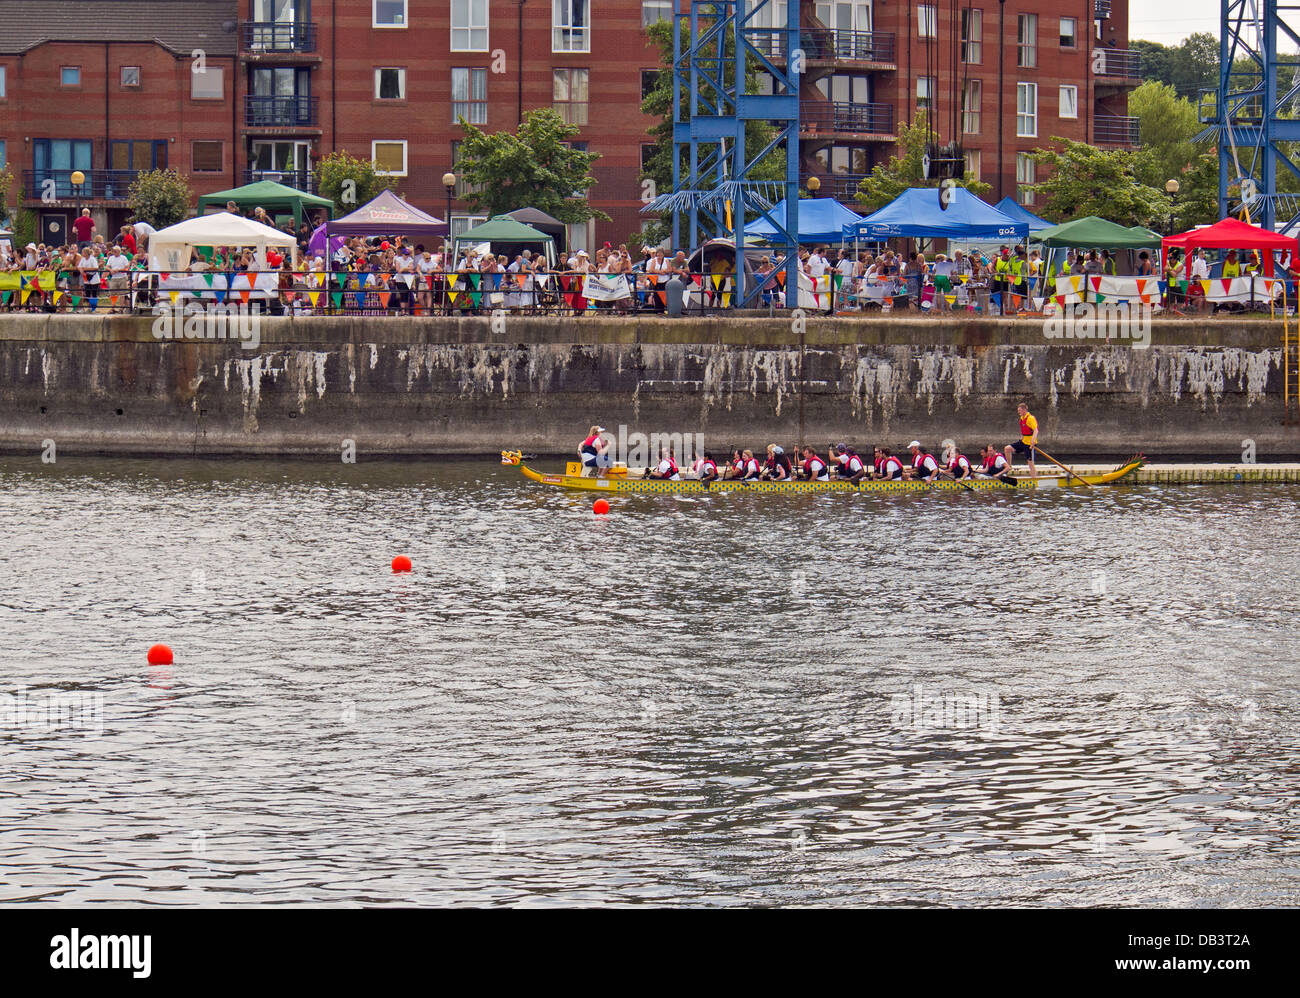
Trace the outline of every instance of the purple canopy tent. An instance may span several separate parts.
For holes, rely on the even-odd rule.
[[[309,240],[307,251],[308,256],[322,255],[332,257],[334,251],[338,249],[345,241],[343,236],[334,236],[329,239],[329,251],[326,253],[326,224],[322,224],[313,231]]]
[[[326,234],[331,238],[336,237],[400,235],[412,239],[446,235],[448,228],[447,223],[416,208],[389,191],[384,191],[374,199],[346,216],[325,222]]]

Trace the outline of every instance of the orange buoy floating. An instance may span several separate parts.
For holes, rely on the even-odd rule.
[[[152,646],[148,649],[147,656],[148,665],[169,665],[173,664],[173,654],[172,650],[169,646],[160,643]]]
[[[392,569],[393,573],[410,572],[412,569],[412,563],[409,557],[403,555],[395,556],[392,562]]]
[[[610,506],[607,500],[602,498],[595,501],[593,509],[596,514],[608,514],[610,510]]]

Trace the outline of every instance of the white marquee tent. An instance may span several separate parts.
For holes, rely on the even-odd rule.
[[[150,269],[166,272],[182,272],[188,268],[194,247],[228,247],[253,248],[260,268],[267,269],[266,254],[268,247],[287,249],[289,257],[296,267],[298,245],[294,236],[253,220],[228,212],[220,212],[187,220],[156,232],[149,239]]]

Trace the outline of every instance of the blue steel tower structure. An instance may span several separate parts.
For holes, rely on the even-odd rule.
[[[1300,196],[1276,191],[1279,167],[1300,178],[1300,167],[1278,143],[1300,141],[1300,119],[1286,116],[1300,95],[1300,54],[1293,50],[1300,49],[1300,3],[1283,4],[1273,0],[1221,0],[1220,75],[1218,90],[1201,94],[1201,122],[1213,125],[1199,136],[1217,140],[1219,157],[1219,209],[1222,217],[1245,208],[1252,222],[1270,230],[1280,221],[1288,230],[1300,220]],[[1291,69],[1284,77],[1279,85],[1279,68]],[[1280,54],[1279,41],[1289,50]]]
[[[772,243],[784,244],[774,265],[787,273],[787,286],[797,291],[799,139],[799,82],[804,56],[800,47],[799,0],[680,0],[674,17],[673,118],[673,192],[655,198],[642,210],[672,213],[673,247],[692,250],[712,238],[735,239],[734,305],[747,306],[760,290],[746,286],[742,259],[745,223],[764,217],[778,230]],[[754,168],[777,149],[785,156],[785,181],[754,180]],[[747,125],[754,120],[770,122],[777,130],[764,149],[746,149]],[[770,92],[747,94],[747,68],[752,60],[771,80]],[[787,206],[785,218],[773,217],[772,210],[783,197]],[[771,27],[777,8],[785,9],[785,26]]]

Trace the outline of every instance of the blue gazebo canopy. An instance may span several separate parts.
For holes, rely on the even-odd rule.
[[[994,207],[1010,218],[1023,220],[1028,223],[1030,234],[1050,227],[1054,224],[1032,213],[1008,196],[999,201]]]
[[[827,242],[840,242],[845,227],[861,221],[862,216],[831,198],[800,199],[798,206],[798,239],[800,243]],[[776,227],[765,218],[761,217],[745,226],[745,235],[767,240],[783,240]],[[774,206],[770,214],[781,224],[785,224],[786,200]]]
[[[1028,237],[1029,227],[1025,220],[1013,218],[997,210],[964,188],[950,188],[950,196],[946,206],[941,204],[941,192],[935,188],[914,188],[906,190],[892,202],[858,222],[844,227],[843,236],[846,240],[858,239],[872,241],[906,237],[932,239],[998,240],[1007,239],[1022,241]]]

